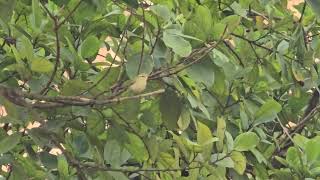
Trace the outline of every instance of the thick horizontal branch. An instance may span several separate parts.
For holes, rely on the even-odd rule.
[[[0,86],[0,94],[11,102],[19,106],[42,109],[69,106],[78,106],[101,105],[105,105],[113,103],[116,103],[128,100],[137,99],[145,97],[153,96],[161,94],[165,92],[165,90],[161,89],[151,92],[132,96],[122,97],[117,97],[101,99],[97,99],[80,96],[55,96],[53,97],[36,94],[29,93],[14,89],[1,85]],[[27,101],[32,100],[34,101]]]
[[[115,168],[103,166],[93,165],[95,164],[82,163],[77,164],[82,168],[91,169],[93,169],[101,171],[109,171],[118,172],[122,172],[126,173],[127,172],[131,173],[142,172],[175,172],[185,170],[189,170],[202,168],[202,166],[187,167],[183,168],[173,168],[159,169],[155,168],[145,169],[125,168]]]

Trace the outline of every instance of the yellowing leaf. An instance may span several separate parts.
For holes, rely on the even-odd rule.
[[[230,156],[234,163],[234,168],[237,173],[241,175],[243,174],[246,168],[246,158],[241,152],[233,151]]]
[[[212,133],[210,129],[204,124],[198,121],[197,138],[197,140],[198,144],[204,146],[204,149],[203,153],[204,159],[209,158],[212,150],[212,143],[206,143],[210,140],[213,139]]]
[[[223,148],[225,134],[226,124],[225,119],[222,117],[218,117],[217,120],[217,136],[219,140],[216,145],[217,146],[217,150],[220,152],[222,152]]]
[[[256,21],[256,25],[259,30],[263,30],[263,29],[265,26],[264,21],[263,23],[264,19],[262,16],[257,16],[255,17]]]

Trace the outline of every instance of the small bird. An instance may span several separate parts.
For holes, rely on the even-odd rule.
[[[138,94],[136,93],[140,93],[144,91],[146,87],[147,83],[148,75],[144,73],[143,74],[139,74],[135,79],[133,83],[129,88],[132,92]]]

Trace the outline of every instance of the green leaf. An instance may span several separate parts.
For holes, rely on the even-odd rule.
[[[188,76],[194,80],[198,82],[203,83],[208,87],[210,87],[213,85],[215,77],[214,70],[214,66],[213,62],[208,59],[204,59],[197,63],[187,69]]]
[[[223,167],[234,168],[235,165],[231,157],[230,157],[223,153],[216,153],[218,154],[213,154],[210,159],[212,163],[216,164],[218,166]]]
[[[209,8],[205,6],[200,5],[195,8],[195,11],[190,20],[186,22],[184,26],[184,33],[195,37],[204,41],[211,39],[211,35],[213,30],[213,21],[211,13]],[[199,42],[194,42],[195,44],[193,45],[197,45],[201,43]]]
[[[108,140],[104,147],[104,160],[113,167],[119,167],[127,161],[130,157],[130,153],[124,148],[122,148],[116,140]]]
[[[77,155],[81,157],[87,157],[87,153],[89,150],[90,146],[88,138],[84,132],[80,131],[73,130],[73,132],[70,136],[70,139],[73,152]]]
[[[320,146],[320,142],[315,139],[313,139],[311,140],[307,142],[306,141],[305,148],[305,153],[307,157],[307,161],[311,164],[316,161],[319,161],[320,157],[320,150],[319,152]]]
[[[227,32],[230,33],[232,33],[238,26],[241,20],[241,17],[237,15],[232,15],[228,16],[221,21],[222,22],[225,24],[226,24],[227,28]]]
[[[31,70],[35,72],[42,73],[47,73],[53,71],[54,67],[53,62],[52,64],[49,60],[42,58],[36,58],[31,61]]]
[[[272,121],[277,117],[277,113],[279,113],[282,109],[281,105],[277,102],[275,100],[269,99],[271,100],[267,100],[259,109],[255,114],[255,119],[254,124],[257,125],[268,122]]]
[[[66,159],[63,155],[59,155],[57,156],[58,162],[58,169],[60,176],[64,179],[68,177],[69,175],[69,168],[68,163]]]
[[[241,69],[231,62],[228,56],[222,52],[216,49],[214,49],[211,54],[211,58],[212,60],[217,66],[222,68],[224,72],[224,74],[227,80],[231,80],[235,78],[239,73],[237,73],[241,71]],[[218,79],[220,78],[215,78]]]
[[[16,133],[12,134],[12,135],[1,138],[0,143],[0,154],[6,153],[7,152],[14,148],[17,144],[19,144],[21,136],[21,134],[19,133]]]
[[[221,166],[216,167],[210,166],[211,167],[206,167],[210,173],[211,175],[207,177],[207,179],[222,180],[226,180],[226,168],[224,167],[219,167]]]
[[[174,158],[171,154],[163,152],[161,154],[160,152],[159,160],[160,162],[164,167],[171,168],[175,167],[175,164],[176,162]]]
[[[161,5],[154,5],[150,7],[150,10],[158,16],[165,20],[166,21],[170,20],[171,16],[171,13],[167,6]]]
[[[188,128],[191,120],[190,113],[186,108],[183,108],[180,116],[178,122],[177,120],[177,124],[180,129],[181,130],[183,131]]]
[[[144,144],[142,139],[136,135],[131,133],[126,133],[128,134],[129,142],[125,144],[126,149],[129,151],[132,156],[132,158],[136,159],[137,161],[142,162],[148,159],[149,157],[148,151],[147,150]]]
[[[298,149],[294,147],[290,147],[287,151],[286,158],[286,160],[290,167],[292,167],[296,169],[297,171],[301,166],[301,160],[300,162],[301,155]]]
[[[88,58],[92,57],[96,55],[100,47],[100,41],[97,37],[93,36],[90,36],[86,38],[82,43],[80,48],[81,56],[84,58]]]
[[[32,13],[30,19],[31,19],[31,23],[34,29],[37,30],[40,28],[42,19],[40,4],[39,0],[32,0]]]
[[[154,65],[154,61],[152,59],[150,55],[146,54],[143,55],[143,58],[141,62],[141,54],[139,53],[138,53],[128,57],[128,60],[126,64],[126,72],[130,79],[134,80],[139,74],[147,74],[147,75],[151,73],[153,69]],[[139,65],[140,65],[140,69],[139,69]],[[139,64],[141,63],[141,65]],[[138,69],[139,71],[138,73]]]
[[[177,55],[184,57],[188,56],[191,53],[192,49],[190,42],[187,41],[182,37],[173,32],[177,30],[168,29],[163,32],[163,40],[166,46],[170,47]]]
[[[68,80],[70,81],[66,81],[66,82],[62,88],[61,93],[61,94],[66,96],[70,96],[74,94],[76,94],[87,89],[88,88],[88,84],[86,82],[79,80]]]
[[[19,51],[19,55],[22,56],[19,58],[25,58],[25,56],[28,60],[32,60],[33,58],[33,46],[29,39],[27,37],[23,36],[17,39],[17,50]]]
[[[105,121],[101,115],[99,115],[95,110],[88,115],[86,123],[87,132],[89,136],[94,138],[98,136],[104,132],[105,130]]]
[[[319,19],[320,17],[320,2],[317,0],[306,0],[306,1],[311,7],[313,11],[317,16]]]
[[[230,156],[234,163],[234,168],[238,174],[243,175],[244,172],[246,168],[246,158],[241,152],[233,151]]]
[[[234,145],[234,150],[241,151],[247,151],[256,147],[259,142],[259,137],[253,132],[246,132],[239,135],[235,138]]]
[[[47,152],[40,152],[39,156],[42,163],[45,167],[51,170],[56,169],[58,165],[56,164],[58,164],[57,160],[57,156],[55,155],[53,155]]]
[[[6,22],[10,23],[9,22],[13,13],[14,8],[16,3],[16,0],[1,0],[0,3],[0,19],[5,22]]]
[[[295,145],[299,146],[300,149],[301,147],[304,151],[304,149],[306,146],[306,144],[311,140],[307,138],[306,137],[299,134],[297,134],[293,137],[293,141]]]
[[[214,24],[212,32],[214,34],[212,35],[215,40],[217,40],[221,39],[224,34],[224,32],[226,28],[226,24],[222,23],[219,22],[219,23]]]
[[[225,135],[227,147],[228,152],[231,152],[234,148],[234,141],[232,135],[227,131],[225,131]]]
[[[267,165],[268,162],[262,153],[255,148],[251,149],[250,148],[251,153],[255,156],[258,162],[258,163],[262,163],[262,162]]]
[[[160,110],[162,119],[168,129],[175,129],[177,126],[177,122],[181,113],[182,107],[181,101],[175,92],[168,90],[166,93],[161,96],[160,101]]]

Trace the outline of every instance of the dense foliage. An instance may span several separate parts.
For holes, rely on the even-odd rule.
[[[295,7],[298,12],[294,16],[292,11],[287,9],[287,0],[156,0],[148,1],[122,0],[0,0],[0,102],[5,111],[0,120],[2,124],[0,131],[0,151],[1,179],[164,179],[313,179],[320,177],[320,143],[318,113],[318,97],[320,45],[319,32],[320,4],[318,0],[308,0]],[[108,55],[101,54],[100,48],[108,50]],[[97,55],[104,58],[96,60]]]

